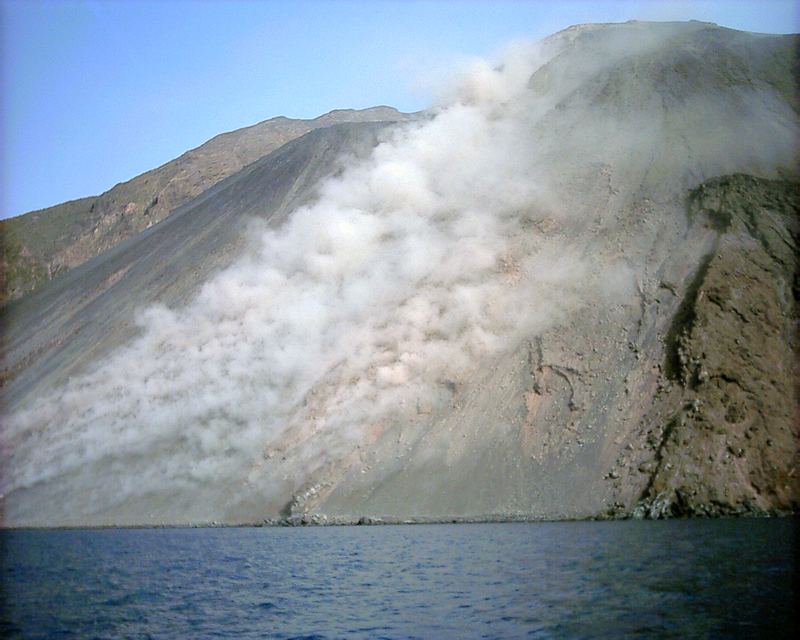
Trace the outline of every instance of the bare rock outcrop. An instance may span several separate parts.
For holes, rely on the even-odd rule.
[[[655,445],[655,458],[639,465],[650,477],[641,503],[633,513],[651,517],[783,512],[797,509],[800,486],[798,475],[800,431],[797,390],[798,378],[798,236],[800,208],[800,189],[797,182],[768,181],[741,174],[706,182],[691,193],[688,208],[696,226],[713,227],[718,234],[712,250],[699,266],[671,326],[664,370],[667,388],[657,400],[653,416],[670,416],[649,438]]]

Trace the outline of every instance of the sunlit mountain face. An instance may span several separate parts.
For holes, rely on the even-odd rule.
[[[513,45],[491,62],[478,62],[461,75],[440,105],[402,121],[350,122],[321,127],[279,146],[149,227],[3,309],[5,378],[0,481],[4,525],[256,522],[274,518],[556,518],[627,515],[652,517],[789,510],[798,498],[796,397],[797,149],[796,37],[756,35],[693,22],[577,26],[537,43]]]

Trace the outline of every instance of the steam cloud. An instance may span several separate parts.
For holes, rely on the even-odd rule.
[[[430,117],[393,130],[367,160],[355,162],[341,175],[323,182],[316,203],[296,210],[281,229],[262,229],[254,248],[204,285],[185,309],[148,308],[139,315],[140,335],[92,370],[10,417],[7,425],[2,494],[24,493],[18,518],[97,522],[129,512],[136,519],[209,520],[221,517],[230,503],[251,496],[271,507],[285,501],[311,471],[345,456],[377,430],[389,429],[414,415],[421,403],[435,403],[475,373],[483,362],[574,309],[595,283],[587,263],[565,234],[541,232],[542,225],[557,225],[572,216],[552,202],[538,174],[532,123],[541,109],[526,84],[542,60],[539,48],[521,44],[508,50],[498,66],[479,61],[465,76],[448,104],[435,109]],[[275,472],[274,460],[288,458],[292,472]]]

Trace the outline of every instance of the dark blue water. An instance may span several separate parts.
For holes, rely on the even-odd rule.
[[[44,638],[303,638],[447,638],[794,637],[793,557],[797,523],[786,519],[696,521],[386,526],[291,529],[273,528],[1,531],[3,597],[0,636]]]

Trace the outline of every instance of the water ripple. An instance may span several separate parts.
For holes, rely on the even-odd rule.
[[[723,520],[705,521],[392,526],[291,529],[170,529],[22,531],[0,531],[3,594],[0,636],[14,638],[128,637],[133,638],[488,638],[793,637],[795,587],[792,582],[793,539],[798,529],[793,520]]]

